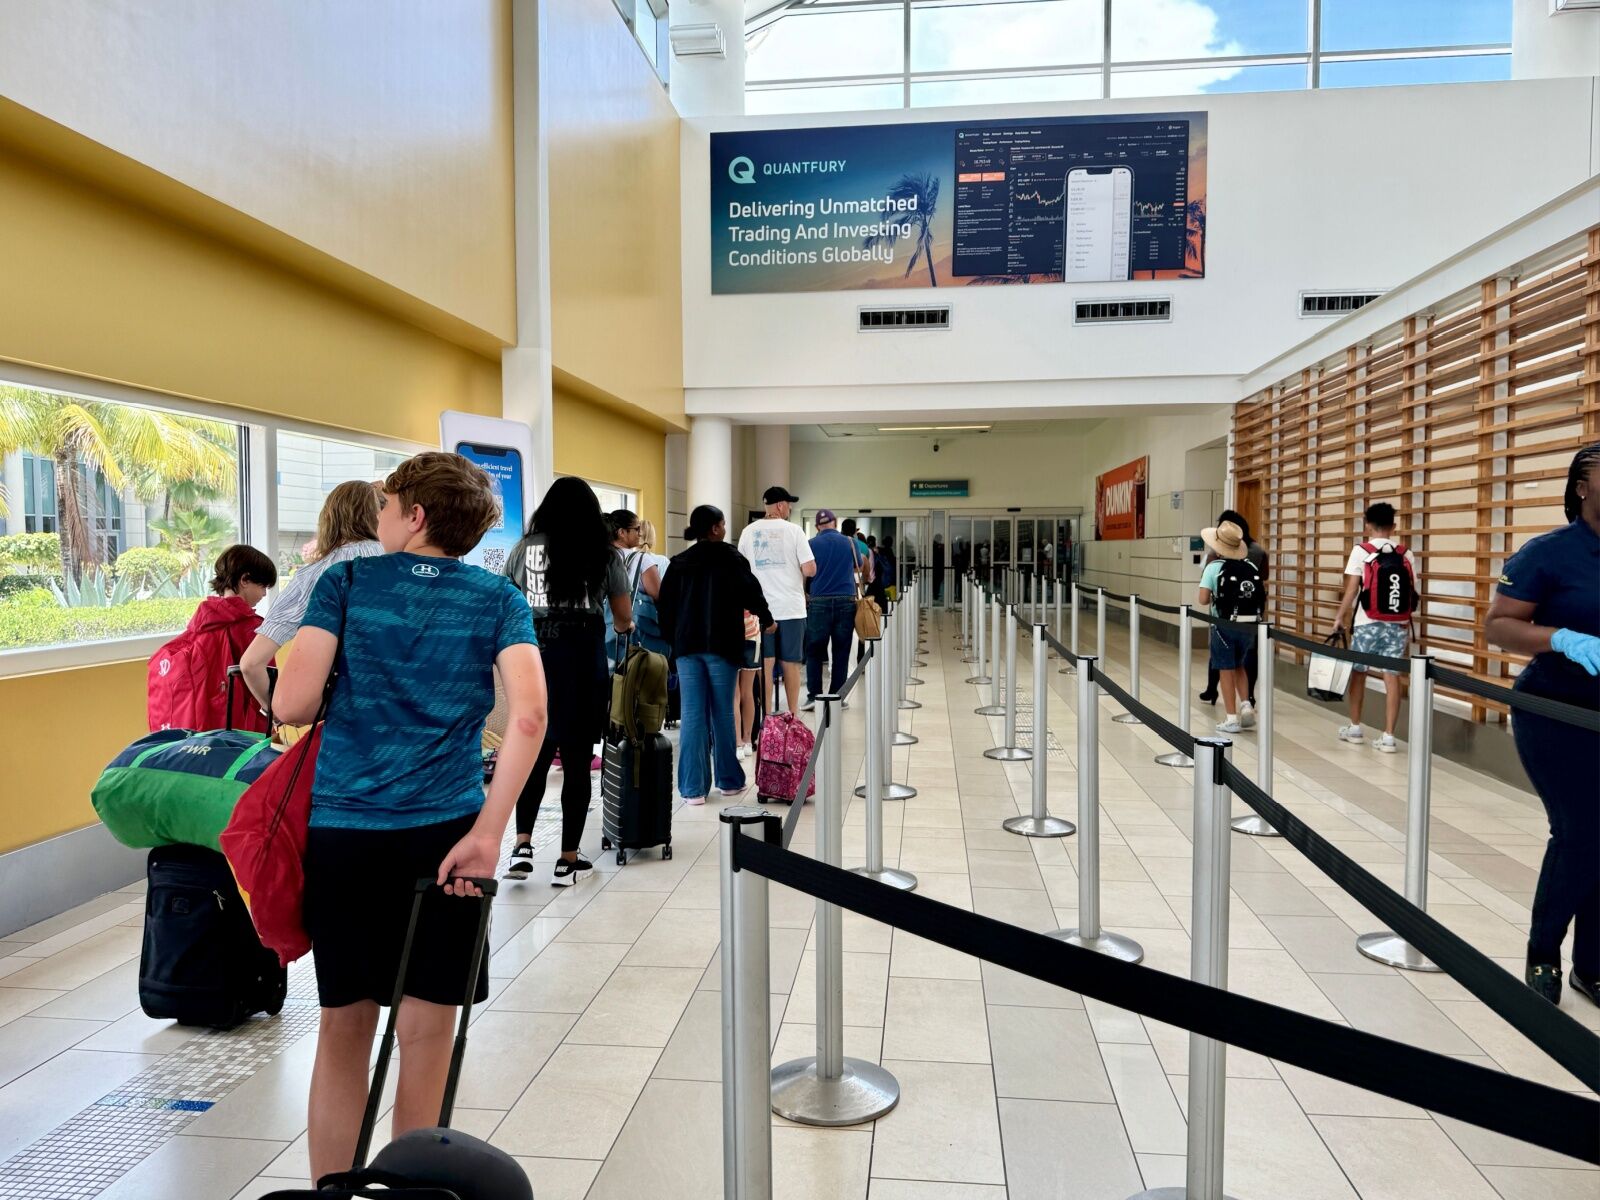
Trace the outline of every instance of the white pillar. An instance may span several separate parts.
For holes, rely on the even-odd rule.
[[[1551,11],[1550,0],[1513,0],[1512,33],[1512,76],[1516,79],[1551,78],[1600,75],[1600,10]]]
[[[756,478],[754,491],[764,492],[769,486],[780,485],[792,489],[790,477],[790,427],[786,425],[756,425],[755,430],[755,462]]]
[[[730,531],[737,527],[733,507],[732,420],[726,417],[696,416],[691,419],[688,449],[688,489],[687,502],[690,509],[702,504],[713,504],[727,516]]]
[[[744,33],[746,12],[744,0],[674,0],[669,9],[670,27],[675,30],[688,26],[714,25],[722,31],[725,52],[720,57],[700,56],[682,57],[674,55],[669,67],[670,93],[674,106],[682,117],[743,115],[744,111],[745,53]]]
[[[0,531],[7,533],[22,533],[25,528],[25,482],[22,455],[19,450],[5,456],[0,468],[0,479],[5,489],[10,516],[0,518]]]
[[[548,155],[541,96],[542,48],[538,0],[513,0],[513,121],[515,249],[517,319],[516,344],[502,350],[502,416],[525,423],[531,431],[533,452],[528,468],[535,496],[542,496],[553,480],[553,362],[550,299],[548,201]]]
[[[688,448],[689,438],[687,434],[668,434],[665,440],[666,529],[658,531],[662,543],[656,547],[656,552],[672,555],[684,549],[686,545],[682,537],[691,506],[688,502]]]

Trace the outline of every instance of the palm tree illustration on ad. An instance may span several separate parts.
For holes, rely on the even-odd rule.
[[[887,192],[887,199],[898,204],[915,201],[911,211],[904,214],[903,223],[889,223],[884,232],[871,235],[863,239],[863,248],[870,251],[881,245],[894,246],[902,230],[911,229],[910,238],[914,248],[903,274],[908,278],[921,261],[925,264],[929,279],[929,286],[940,286],[933,259],[933,226],[940,189],[940,177],[925,173],[909,173],[902,176]]]
[[[1206,220],[1205,199],[1201,197],[1188,202],[1185,208],[1186,229],[1185,238],[1186,259],[1194,263],[1193,269],[1202,278],[1205,273],[1205,242]]]

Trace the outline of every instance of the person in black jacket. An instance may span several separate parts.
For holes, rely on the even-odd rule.
[[[721,797],[736,797],[747,789],[746,775],[739,760],[733,720],[734,685],[744,658],[744,612],[754,613],[765,630],[775,626],[765,596],[747,561],[727,542],[724,514],[712,505],[695,507],[685,537],[695,544],[673,558],[662,579],[657,605],[661,631],[671,644],[679,680],[682,707],[678,769],[678,789],[690,806],[704,804],[710,789],[708,757],[715,753],[715,777]]]

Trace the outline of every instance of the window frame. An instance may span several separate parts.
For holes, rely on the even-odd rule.
[[[272,555],[277,537],[277,432],[283,431],[411,455],[440,447],[396,438],[221,405],[121,383],[110,382],[0,359],[0,381],[92,400],[152,408],[224,422],[239,428],[239,517],[241,541]],[[0,650],[0,679],[145,660],[178,632],[174,631],[70,644]]]

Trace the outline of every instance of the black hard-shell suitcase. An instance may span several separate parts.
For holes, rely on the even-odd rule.
[[[140,1004],[146,1016],[221,1028],[234,1026],[259,1012],[276,1015],[284,1004],[288,976],[274,952],[262,946],[223,854],[205,847],[179,844],[152,848],[147,863],[148,885],[139,981]]]
[[[487,941],[491,905],[498,886],[494,879],[467,879],[482,892],[476,937],[437,1126],[404,1133],[378,1153],[369,1167],[365,1161],[379,1114],[389,1064],[395,1047],[397,1019],[422,902],[437,882],[427,878],[418,880],[388,1018],[375,1066],[351,1170],[322,1177],[315,1190],[283,1190],[261,1197],[270,1200],[533,1200],[533,1191],[526,1174],[510,1155],[482,1140],[449,1128],[466,1046],[468,1026]],[[468,903],[465,898],[446,898],[449,903]]]
[[[625,738],[606,737],[602,759],[602,850],[616,849],[618,865],[626,864],[626,851],[662,846],[662,859],[670,859],[673,791],[673,764],[671,743],[663,734],[647,735],[634,744]]]

